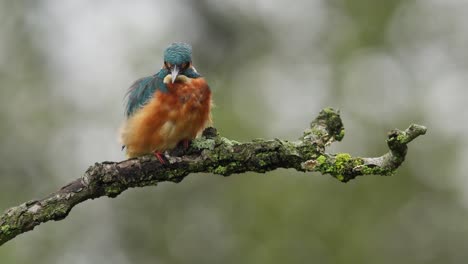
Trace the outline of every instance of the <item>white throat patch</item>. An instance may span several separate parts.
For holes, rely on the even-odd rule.
[[[175,81],[176,82],[186,83],[190,81],[190,78],[184,75],[178,75]],[[164,83],[167,84],[172,83],[172,75],[170,74],[168,74],[163,80]]]

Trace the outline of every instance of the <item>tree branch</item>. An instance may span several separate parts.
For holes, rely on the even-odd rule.
[[[87,169],[84,175],[41,200],[32,200],[7,210],[0,217],[0,245],[44,222],[64,219],[74,206],[84,201],[104,196],[115,197],[128,188],[148,186],[167,181],[179,182],[191,173],[206,172],[227,176],[250,171],[262,173],[280,168],[292,168],[298,171],[315,171],[331,175],[342,182],[346,182],[360,175],[390,175],[403,163],[407,149],[407,144],[420,135],[425,134],[426,128],[419,125],[412,125],[404,131],[394,130],[389,133],[387,141],[389,152],[380,157],[372,158],[353,157],[346,153],[331,154],[325,153],[325,147],[335,141],[340,141],[344,136],[344,128],[338,112],[330,108],[322,110],[300,139],[293,142],[279,139],[269,140],[258,139],[245,143],[241,143],[219,136],[214,128],[207,128],[203,133],[202,137],[193,141],[187,152],[179,148],[166,155],[168,162],[162,165],[151,155],[118,162],[107,162],[97,163]]]

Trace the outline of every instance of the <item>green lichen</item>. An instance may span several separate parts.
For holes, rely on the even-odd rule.
[[[224,166],[220,165],[219,165],[212,170],[213,173],[222,175],[227,176],[231,174],[236,171],[239,167],[242,167],[241,163],[231,162]]]
[[[397,140],[401,143],[406,143],[407,139],[407,136],[404,134],[402,133],[397,136]]]
[[[344,177],[343,175],[345,171],[347,168],[349,162],[352,158],[350,154],[346,153],[340,153],[336,155],[335,162],[335,175],[338,180],[343,181],[344,181]]]
[[[193,140],[191,146],[196,149],[200,150],[205,149],[213,150],[215,146],[215,140],[211,139],[207,139],[202,138],[198,139]]]
[[[316,160],[318,165],[319,165],[319,166],[324,164],[325,163],[327,159],[324,155],[320,155]]]
[[[46,217],[51,219],[58,220],[62,219],[67,216],[67,215],[70,210],[70,205],[65,202],[62,202],[59,200],[52,202],[46,206],[43,207],[43,210],[41,214]]]
[[[300,156],[300,155],[297,149],[298,144],[295,142],[284,141],[277,139],[276,139],[279,143],[280,144],[282,145],[284,149],[284,153],[288,155],[296,156]]]
[[[240,143],[234,140],[232,140],[222,137],[218,138],[220,139],[221,143],[229,146],[232,146],[240,144]],[[258,139],[259,142],[264,141],[264,139]]]
[[[219,166],[215,168],[213,172],[213,173],[222,175],[226,174],[227,170],[227,168],[223,166]]]
[[[373,169],[367,166],[364,166],[361,170],[361,172],[365,175],[372,175],[374,171]]]
[[[330,107],[327,107],[322,110],[324,113],[331,114],[335,114],[335,110],[334,109]]]
[[[362,160],[353,160],[350,154],[346,153],[340,153],[335,156],[334,160],[332,159],[327,159],[327,156],[321,155],[316,159],[317,163],[317,170],[331,175],[341,181],[346,181],[345,175],[347,171],[353,168],[355,164],[359,164],[362,163]]]
[[[344,128],[342,128],[339,133],[340,134],[336,135],[335,139],[338,141],[340,141],[344,138],[345,134],[345,132]]]
[[[320,138],[324,136],[326,132],[323,131],[323,130],[316,128],[312,128],[311,131],[311,133],[315,135],[315,136]]]
[[[5,225],[1,226],[0,230],[3,234],[8,235],[10,235],[11,231],[11,229],[10,225],[6,224],[8,225]]]
[[[389,176],[393,175],[394,172],[390,170],[382,168],[383,167],[375,167],[363,166],[363,168],[361,168],[361,173],[364,175],[378,175]]]
[[[105,187],[105,191],[106,195],[112,198],[116,197],[118,195],[122,192],[122,188],[119,186],[113,184]]]
[[[216,155],[214,155],[211,157],[215,159],[213,160],[227,160],[232,159],[232,151],[230,149],[222,148],[217,151]]]
[[[364,162],[362,158],[354,158],[353,161],[353,167],[355,167],[360,166],[364,164]]]
[[[262,167],[266,166],[269,162],[270,156],[268,153],[260,153],[256,155],[257,161],[258,161],[258,165]]]
[[[329,108],[325,108],[321,111],[317,120],[321,120],[321,122],[325,122],[327,131],[329,135],[334,137],[336,140],[340,141],[344,136],[344,131],[342,122],[338,111],[336,111],[332,108],[328,107]]]
[[[335,160],[335,165],[338,170],[340,170],[344,169],[347,162],[352,159],[351,155],[347,153],[340,153],[336,155]]]

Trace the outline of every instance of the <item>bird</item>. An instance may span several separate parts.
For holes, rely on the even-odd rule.
[[[153,75],[138,79],[130,87],[126,95],[125,120],[120,134],[122,149],[126,149],[126,158],[133,158],[153,153],[159,161],[164,164],[163,153],[174,148],[180,143],[187,149],[191,141],[207,127],[212,124],[211,111],[212,105],[211,90],[206,81],[197,71],[192,63],[192,48],[188,43],[176,42],[169,45],[164,52],[164,60],[162,68]]]

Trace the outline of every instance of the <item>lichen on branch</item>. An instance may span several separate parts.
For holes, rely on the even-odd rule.
[[[207,128],[201,137],[194,140],[188,150],[177,148],[166,155],[168,162],[162,165],[153,155],[116,162],[107,162],[97,163],[87,169],[84,175],[44,198],[39,200],[33,200],[7,210],[0,217],[0,245],[44,222],[64,219],[73,207],[81,202],[103,196],[116,197],[128,188],[150,186],[156,185],[160,182],[181,182],[189,173],[206,172],[225,176],[247,172],[256,172],[263,173],[280,168],[290,168],[305,172],[314,171],[330,175],[342,182],[346,182],[360,175],[392,175],[404,160],[407,150],[407,144],[420,135],[425,134],[426,128],[419,125],[412,125],[404,131],[392,130],[389,134],[387,140],[389,152],[379,157],[372,158],[354,157],[347,153],[330,154],[325,152],[325,147],[336,141],[340,141],[344,136],[344,127],[338,111],[327,108],[322,110],[305,131],[299,140],[293,141],[276,139],[272,140],[257,139],[250,142],[242,143],[222,137],[217,132],[215,128]]]

